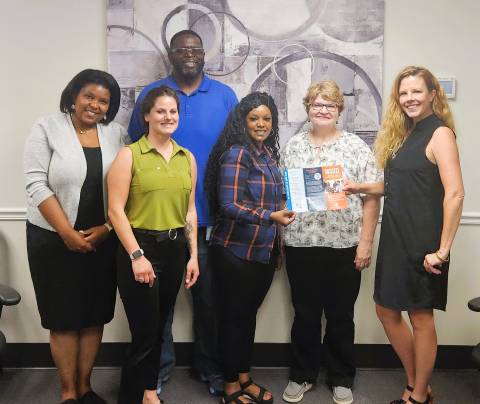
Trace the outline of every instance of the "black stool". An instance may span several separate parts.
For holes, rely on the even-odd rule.
[[[473,359],[478,369],[480,370],[480,342],[475,348],[474,346],[472,353]],[[480,312],[480,296],[469,301],[468,304],[469,309],[476,312]]]
[[[0,317],[1,317],[3,306],[10,306],[18,304],[20,302],[21,298],[20,294],[12,288],[5,285],[0,284]],[[5,348],[6,344],[6,339],[4,335],[0,329],[0,372],[2,369],[2,363],[1,356],[2,352]]]

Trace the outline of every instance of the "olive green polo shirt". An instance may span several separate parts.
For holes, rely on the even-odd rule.
[[[142,229],[163,231],[173,228],[184,227],[188,208],[189,199],[192,188],[190,157],[188,150],[180,146],[172,139],[173,149],[172,155],[168,163],[164,158],[149,142],[147,138],[144,136],[136,142],[128,146],[131,150],[133,159],[132,166],[132,177],[129,194],[125,209],[126,214],[132,227]]]

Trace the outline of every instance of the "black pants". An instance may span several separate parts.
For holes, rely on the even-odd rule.
[[[208,241],[206,239],[206,227],[198,227],[198,262],[201,275],[191,290],[193,305],[194,352],[194,368],[200,374],[207,377],[221,373],[220,367],[219,350],[218,342],[219,324],[214,278],[211,260],[209,253]]]
[[[186,242],[183,234],[178,236],[176,240],[169,239],[160,241],[153,235],[134,233],[138,242],[148,260],[152,263],[156,276],[154,284],[151,288],[146,284],[135,281],[129,256],[121,244],[117,253],[118,277],[118,287],[124,306],[132,336],[132,342],[122,369],[120,389],[118,404],[141,404],[145,389],[156,390],[160,358],[162,335],[166,320],[175,302],[182,280],[185,267]]]
[[[238,373],[249,372],[254,343],[257,312],[269,289],[273,278],[274,271],[273,258],[270,264],[265,264],[244,260],[237,257],[226,248],[219,246],[211,247],[218,299],[220,322],[220,354],[226,382],[234,382],[238,380]]]
[[[326,382],[331,386],[340,386],[351,387],[355,376],[354,351],[354,305],[359,292],[361,277],[361,273],[355,269],[354,262],[356,247],[341,249],[321,247],[287,247],[286,252],[287,271],[290,283],[295,316],[291,334],[293,360],[290,372],[290,379],[298,383],[308,382],[312,383],[316,381],[320,367],[321,343],[321,321],[323,312],[327,320],[323,342],[323,347],[327,378]]]

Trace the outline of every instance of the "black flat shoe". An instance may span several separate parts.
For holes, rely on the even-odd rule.
[[[102,398],[96,393],[92,390],[90,390],[81,397],[79,398],[78,402],[81,404],[107,404],[107,401]]]

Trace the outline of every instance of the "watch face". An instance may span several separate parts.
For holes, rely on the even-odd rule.
[[[140,249],[135,251],[131,254],[132,259],[136,259],[144,255],[143,250]]]

